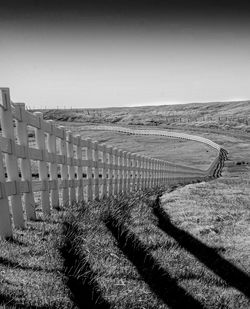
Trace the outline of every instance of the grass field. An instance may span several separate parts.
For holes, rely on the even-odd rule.
[[[72,304],[68,296],[69,292],[68,289],[64,283],[65,279],[63,273],[63,261],[57,249],[60,245],[61,239],[61,225],[64,211],[62,210],[54,210],[52,216],[43,220],[40,211],[37,211],[38,219],[27,223],[26,229],[22,230],[14,230],[14,239],[0,240],[0,308],[72,308]]]
[[[124,197],[83,205],[73,212],[66,222],[64,231],[65,239],[64,255],[66,266],[66,274],[69,278],[68,285],[71,290],[74,300],[81,309],[85,306],[89,308],[120,308],[248,308],[250,304],[250,279],[247,273],[250,265],[249,250],[245,245],[249,237],[248,221],[249,215],[249,182],[227,185],[214,181],[208,185],[203,183],[190,185],[184,188],[168,188],[169,191],[176,189],[171,193],[165,193],[160,204],[156,196],[167,188],[136,193],[129,197]],[[235,200],[232,196],[239,188],[243,189]],[[209,201],[211,190],[214,194],[211,203],[204,201],[204,197]],[[228,193],[226,199],[221,193],[222,189]],[[236,241],[241,239],[240,243]]]
[[[246,133],[232,131],[206,132],[190,126],[188,133],[205,136],[222,145],[229,151],[229,159],[224,169],[222,178],[206,183],[198,183],[180,187],[159,188],[126,196],[79,205],[66,209],[54,210],[53,216],[42,221],[38,206],[38,221],[28,222],[26,230],[17,230],[13,239],[0,242],[0,308],[111,308],[250,308],[250,273],[249,231],[250,179],[249,156],[250,140]],[[184,164],[192,164],[205,169],[215,156],[214,152],[201,144],[190,142],[180,142],[162,137],[151,137],[127,135],[113,132],[99,132],[76,123],[64,123],[76,133],[121,148]]]
[[[101,123],[123,125],[127,126],[128,125],[159,126],[165,128],[170,128],[174,125],[183,128],[192,126],[198,129],[203,129],[207,130],[212,129],[216,129],[228,131],[233,130],[233,131],[250,132],[250,106],[249,101],[241,101],[237,102],[226,102],[196,103],[173,105],[152,106],[111,108],[95,109],[61,110],[43,110],[44,116],[47,119],[53,119],[57,121],[91,123],[99,124]]]
[[[172,162],[177,162],[180,164],[185,164],[190,166],[194,165],[203,169],[206,169],[217,155],[216,151],[207,145],[191,141],[167,138],[163,136],[148,136],[132,135],[116,132],[95,130],[95,127],[91,128],[86,128],[80,125],[69,123],[64,124],[72,131],[80,135],[84,138],[89,137],[102,143],[104,143],[129,151],[145,155]]]

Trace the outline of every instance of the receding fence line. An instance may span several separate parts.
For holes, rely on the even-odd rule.
[[[23,103],[15,104],[11,103],[9,89],[0,87],[0,118],[2,133],[0,137],[0,237],[6,238],[13,236],[13,228],[24,228],[27,221],[36,219],[35,196],[40,193],[40,204],[43,215],[50,215],[52,209],[58,207],[60,202],[64,205],[101,198],[172,182],[183,182],[187,183],[195,179],[205,179],[209,177],[218,177],[226,156],[226,151],[216,144],[210,141],[218,151],[218,156],[206,172],[198,169],[124,151],[92,140],[88,138],[83,139],[79,136],[74,136],[62,126],[56,126],[53,121],[44,121],[41,112],[29,113]],[[37,165],[39,180],[34,179],[32,171],[32,164]],[[34,130],[33,141],[37,146],[31,146],[28,128]],[[143,134],[147,134],[146,130]]]
[[[212,148],[216,150],[218,154],[207,170],[202,170],[197,168],[185,166],[186,165],[181,165],[166,161],[164,161],[164,164],[167,164],[170,169],[171,165],[174,169],[175,174],[178,171],[184,172],[189,170],[189,174],[196,173],[194,174],[200,173],[201,176],[212,176],[217,177],[219,176],[225,160],[227,159],[227,151],[221,147],[221,146],[206,138],[194,135],[187,134],[183,133],[179,133],[165,130],[164,131],[160,130],[149,130],[137,129],[139,130],[134,129],[126,128],[118,126],[112,126],[96,125],[98,126],[93,126],[87,127],[95,130],[108,131],[115,131],[129,134],[142,135],[156,135],[165,136],[169,138],[184,139],[194,141],[205,144]]]

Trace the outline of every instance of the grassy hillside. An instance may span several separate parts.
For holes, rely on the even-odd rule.
[[[227,102],[197,103],[173,105],[155,106],[130,107],[118,108],[92,109],[52,110],[43,110],[45,119],[52,119],[62,121],[75,121],[85,123],[115,123],[121,125],[146,125],[166,127],[170,127],[174,125],[182,126],[187,124],[203,128],[210,128],[233,129],[246,131],[250,131],[250,101],[243,101],[241,102]]]
[[[98,202],[92,202],[74,209],[65,222],[64,229],[64,242],[63,253],[68,286],[72,294],[72,300],[81,308],[163,308],[229,308],[248,308],[250,293],[249,285],[250,279],[247,273],[250,263],[248,248],[246,243],[249,236],[248,221],[248,203],[249,199],[248,182],[240,180],[236,183],[216,180],[208,184],[204,183],[188,185],[187,187],[169,188],[169,192],[164,195],[160,204],[156,196],[161,193],[161,188],[142,192]],[[221,196],[224,191],[225,197]]]
[[[0,240],[0,308],[136,308],[217,308],[245,309],[250,307],[250,298],[249,207],[250,199],[249,190],[250,168],[249,154],[250,144],[249,133],[243,132],[247,127],[236,126],[237,131],[223,122],[218,125],[227,130],[217,130],[209,126],[210,120],[203,120],[204,129],[199,122],[192,122],[191,117],[185,122],[160,125],[176,130],[206,137],[225,147],[229,152],[229,159],[223,171],[223,177],[212,181],[174,187],[158,188],[125,196],[78,205],[69,209],[55,209],[52,216],[43,220],[40,207],[36,204],[38,217],[36,221],[28,223],[26,230],[16,230],[13,238],[6,240]],[[131,151],[185,164],[193,164],[204,169],[216,154],[202,144],[159,137],[126,135],[118,132],[103,132],[94,130],[94,126],[86,126],[85,121],[104,123],[120,114],[119,126],[129,120],[144,119],[143,125],[147,124],[146,117],[157,119],[174,110],[189,115],[196,110],[205,117],[211,115],[249,115],[249,102],[189,104],[187,105],[122,109],[105,109],[106,117],[99,115],[100,111],[48,111],[44,116],[62,120],[63,124],[75,133]],[[78,122],[74,122],[75,115],[79,116]]]

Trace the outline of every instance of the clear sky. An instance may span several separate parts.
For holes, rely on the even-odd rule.
[[[0,20],[0,87],[10,87],[12,100],[16,102],[24,102],[31,107],[98,107],[144,105],[152,104],[238,100],[250,99],[250,9],[243,1],[210,1],[208,5],[201,5],[197,2],[165,1],[126,1],[118,0],[82,2],[57,0],[27,0],[19,1],[7,0],[1,3]]]

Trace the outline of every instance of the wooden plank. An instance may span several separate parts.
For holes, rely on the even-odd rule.
[[[123,193],[127,193],[127,160],[128,162],[127,157],[127,151],[123,151],[123,173],[122,171],[123,177],[122,175],[123,180],[122,191]]]
[[[23,151],[26,152],[25,157],[21,159],[21,165],[20,167],[21,171],[22,179],[30,184],[29,192],[24,193],[24,205],[26,213],[27,220],[35,220],[36,218],[35,207],[34,195],[33,194],[31,182],[32,180],[32,176],[31,165],[29,157],[29,151]],[[15,104],[16,109],[20,110],[21,119],[17,121],[17,134],[18,140],[20,145],[23,146],[23,150],[28,150],[28,135],[26,119],[25,114],[26,113],[25,108],[25,104],[21,103],[17,103],[19,104]]]
[[[102,196],[103,198],[107,197],[107,162],[108,158],[107,154],[106,145],[102,145],[102,172],[103,180],[102,185],[103,183],[102,190]]]
[[[10,139],[2,136],[0,136],[0,146],[2,153],[5,153],[12,154],[12,150],[11,141]]]
[[[0,143],[0,238],[5,238],[12,237],[13,233],[11,221],[10,207],[8,199],[6,194],[6,190],[5,183],[6,183],[5,176],[5,172],[3,162],[2,147],[2,143]],[[0,90],[0,109],[2,109],[3,99],[4,101],[2,90]]]
[[[32,188],[33,192],[46,191],[48,186],[47,183],[48,182],[45,180],[34,180],[32,182]],[[46,181],[46,185],[45,182],[45,181]]]
[[[17,109],[16,106],[12,104],[11,106],[11,110],[13,118],[19,121],[23,120],[22,119],[21,115],[20,110],[17,106]],[[23,102],[22,104],[24,104]]]
[[[10,100],[10,95],[9,90],[2,91],[2,99],[4,108],[0,108],[0,115],[2,131],[2,135],[12,141],[12,154],[6,154],[6,165],[8,177],[8,181],[13,181],[20,182],[19,174],[18,169],[17,158],[15,148],[15,139],[13,123],[12,110]],[[25,223],[22,205],[21,194],[17,194],[10,197],[13,217],[14,226],[17,228],[25,228]]]
[[[38,129],[40,129],[41,124],[40,123],[40,118],[37,117],[36,113],[33,114],[28,112],[26,114],[26,118],[27,124]]]
[[[42,119],[41,120],[41,128],[45,133],[50,134],[51,134],[51,126],[49,122]]]
[[[43,129],[41,125],[41,128],[36,128],[35,133],[37,146],[43,155],[42,161],[41,159],[38,164],[39,178],[46,186],[42,191],[41,194],[41,200],[43,212],[44,215],[50,215],[51,211],[50,206],[49,192],[48,185],[48,173],[47,164],[45,160],[45,134]],[[35,112],[34,115],[35,116],[40,119],[41,124],[43,120],[43,114],[40,112]]]
[[[93,141],[93,151],[94,175],[94,199],[99,199],[99,152],[98,143],[97,141]]]
[[[114,165],[113,175],[114,183],[114,196],[117,196],[118,192],[118,150],[115,146],[113,149]]]
[[[108,157],[107,171],[108,177],[107,181],[108,187],[108,196],[112,196],[113,194],[113,162],[112,152],[113,148],[111,146],[107,146],[106,148]]]
[[[49,164],[50,180],[54,181],[55,184],[57,184],[57,182],[56,182],[58,178],[57,173],[57,169],[56,150],[56,137],[54,133],[55,129],[55,125],[53,121],[51,120],[47,121],[50,123],[51,127],[51,132],[52,133],[48,134],[48,150],[51,155],[52,159]],[[58,208],[59,206],[59,198],[58,187],[55,185],[55,186],[51,191],[51,204],[52,208]]]
[[[137,154],[133,153],[131,155],[131,165],[132,163],[131,168],[132,166],[131,171],[131,190],[133,191],[135,190],[136,180],[136,167],[135,169],[136,163],[136,155]]]
[[[62,128],[62,126],[55,126],[54,129],[54,135],[59,138],[62,139],[64,135],[62,134],[64,134]]]
[[[92,176],[92,172],[93,158],[93,154],[92,150],[93,148],[93,144],[91,139],[87,139],[87,161],[88,159],[87,174],[88,181],[87,190],[87,199],[88,201],[92,201],[93,199],[93,189],[92,182],[93,184]]]
[[[73,159],[73,154],[74,156],[73,148],[72,137],[72,133],[69,131],[68,130],[66,134],[67,148],[67,152],[69,159],[70,157],[72,161]],[[76,191],[74,187],[72,186],[70,186],[69,193],[69,201],[71,205],[75,202],[76,202]],[[75,179],[75,176],[74,165],[70,164],[68,168],[69,170],[69,180],[71,181]]]
[[[62,184],[66,184],[63,187],[59,185],[62,190],[62,200],[63,206],[68,206],[69,202],[69,197],[68,178],[68,174],[67,157],[67,153],[66,136],[66,132],[64,127],[60,127],[61,131],[63,132],[63,136],[60,141],[60,144],[59,149],[60,153],[64,159],[63,163],[61,165],[61,174]]]
[[[28,149],[29,157],[31,160],[42,161],[44,160],[43,153],[44,153],[41,149],[31,148],[29,147]]]
[[[123,190],[123,151],[120,149],[118,149],[118,193],[121,194]]]
[[[133,190],[132,188],[132,184],[131,180],[133,175],[132,172],[133,163],[132,158],[132,154],[133,153],[129,152],[127,154],[128,161],[127,165],[128,169],[127,168],[128,173],[127,176],[128,180],[127,185],[127,191],[128,193],[132,191]]]
[[[76,136],[77,140],[77,162],[78,160],[77,169],[77,179],[79,183],[77,193],[77,199],[79,203],[83,201],[84,200],[83,189],[82,175],[83,173],[82,162],[83,164],[82,155],[81,137],[82,136],[78,135]]]

